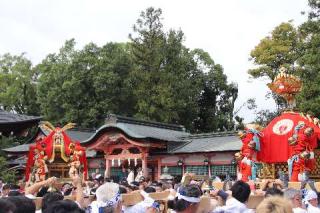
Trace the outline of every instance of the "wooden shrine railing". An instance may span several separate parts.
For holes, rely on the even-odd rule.
[[[281,171],[286,174],[288,174],[288,167],[287,163],[276,163],[274,164],[267,164],[268,168],[272,174],[270,175],[272,176],[268,178],[273,178],[273,179],[277,178],[278,172]],[[309,175],[311,179],[315,180],[316,181],[320,181],[320,149],[315,149],[314,151],[315,155],[316,165],[315,164],[315,169],[311,171],[310,175]]]

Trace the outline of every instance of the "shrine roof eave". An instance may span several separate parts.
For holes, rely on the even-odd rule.
[[[14,120],[10,120],[4,121],[6,120],[0,120],[0,125],[8,125],[17,124],[32,123],[38,123],[41,119],[42,121],[42,117],[37,117],[29,116],[32,118],[28,119]]]
[[[38,116],[31,116],[13,113],[0,109],[0,133],[4,135],[8,135],[13,134],[18,135],[20,134],[27,129],[38,124],[42,117]]]
[[[29,146],[32,144],[34,144],[34,141],[39,134],[44,134],[42,135],[46,136],[50,133],[40,127],[38,127],[37,132],[27,141],[23,144],[16,146],[11,147],[3,149],[1,150],[8,154],[12,154],[16,155],[23,154],[27,153],[29,150]],[[89,138],[93,133],[93,131],[83,131],[67,130],[66,132],[69,137],[74,141],[80,141],[81,145],[82,144],[82,140],[85,139]]]
[[[23,155],[29,152],[29,149],[30,145],[34,145],[34,143],[29,143],[31,144],[24,144],[8,148],[4,149],[1,150],[3,151],[7,154],[11,154],[16,155],[22,154]],[[87,157],[94,157],[96,154],[96,152],[92,150],[86,150],[86,153]]]
[[[35,123],[39,122],[42,118],[41,116],[32,116],[20,114],[17,114],[5,111],[0,109],[0,126],[16,124],[30,123]]]
[[[218,135],[220,136],[206,137],[201,137],[189,139],[189,142],[186,143],[174,149],[169,151],[169,152],[174,154],[191,153],[198,153],[219,152],[234,151],[238,151],[241,149],[242,143],[240,139],[237,136],[233,135]]]
[[[65,131],[68,136],[73,140],[75,141],[79,141],[81,143],[89,138],[96,133],[91,129],[78,129],[74,128]],[[40,131],[46,136],[50,134],[50,132],[40,127],[39,126],[39,131]]]
[[[33,144],[33,143],[29,144],[24,144],[8,148],[4,149],[1,150],[5,152],[8,154],[16,154],[14,155],[20,154],[24,154],[28,152],[29,150],[29,146]]]
[[[1,134],[6,135],[13,135],[11,134],[17,135],[21,134],[24,131],[32,127],[37,125],[40,122],[41,118],[38,119],[28,120],[13,122],[3,123],[5,122],[0,123],[0,130]]]
[[[147,127],[143,127],[144,129],[140,127],[135,129],[136,125],[128,124],[119,123],[115,124],[108,124],[104,125],[97,130],[95,134],[94,134],[88,139],[81,142],[82,145],[86,146],[87,144],[91,144],[96,139],[105,132],[109,130],[113,130],[115,129],[119,130],[125,134],[127,136],[132,139],[145,140],[157,142],[158,141],[164,141],[183,142],[183,141],[180,137],[189,135],[189,133],[170,130],[165,130],[161,129],[156,132],[158,133],[153,134],[151,133],[155,132],[155,128]],[[161,134],[161,130],[162,132],[164,134]],[[149,132],[147,131],[150,130]]]

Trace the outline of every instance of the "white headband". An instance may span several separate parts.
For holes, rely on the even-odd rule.
[[[120,193],[118,192],[114,197],[109,200],[105,201],[107,202],[97,201],[93,201],[90,205],[90,207],[89,212],[92,213],[99,213],[104,211],[101,211],[101,208],[107,207],[111,207],[116,205],[120,200]]]
[[[317,199],[318,197],[316,193],[317,192],[315,192],[312,190],[308,190],[305,196],[304,201],[308,201],[312,199]]]
[[[194,197],[190,197],[182,195],[178,193],[177,197],[179,198],[177,199],[182,199],[189,202],[194,203],[199,203],[200,202],[200,198]]]

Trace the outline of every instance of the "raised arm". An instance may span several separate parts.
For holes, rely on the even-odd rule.
[[[30,186],[25,188],[25,192],[26,196],[27,194],[31,194],[33,195],[38,192],[41,187],[48,186],[54,184],[56,181],[56,177],[52,177],[40,182],[34,183],[34,184]]]
[[[79,207],[83,208],[84,206],[84,195],[82,185],[81,179],[77,174],[73,179],[73,184],[75,188],[76,186],[76,202],[78,203]]]

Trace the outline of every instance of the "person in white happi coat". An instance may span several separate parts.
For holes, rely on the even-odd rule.
[[[134,171],[129,169],[128,171],[129,171],[127,179],[128,184],[132,184],[130,183],[134,182]]]
[[[307,207],[307,212],[310,213],[320,213],[320,209],[318,207],[318,197],[316,192],[312,190],[308,190],[306,193],[304,200],[304,202]]]
[[[232,194],[233,195],[226,200],[226,206],[216,207],[212,213],[231,213],[235,212],[242,213],[246,213],[253,212],[253,211],[247,208],[246,204],[249,198],[251,192],[250,187],[248,184],[240,180],[235,183],[231,188]]]
[[[136,174],[135,180],[136,182],[140,182],[141,177],[143,177],[143,171],[141,167],[139,167],[137,171],[137,176]]]
[[[290,188],[289,188],[284,191],[284,197],[290,200],[293,207],[293,213],[307,213],[307,212],[304,205],[302,203],[302,195],[301,191],[296,189]]]

